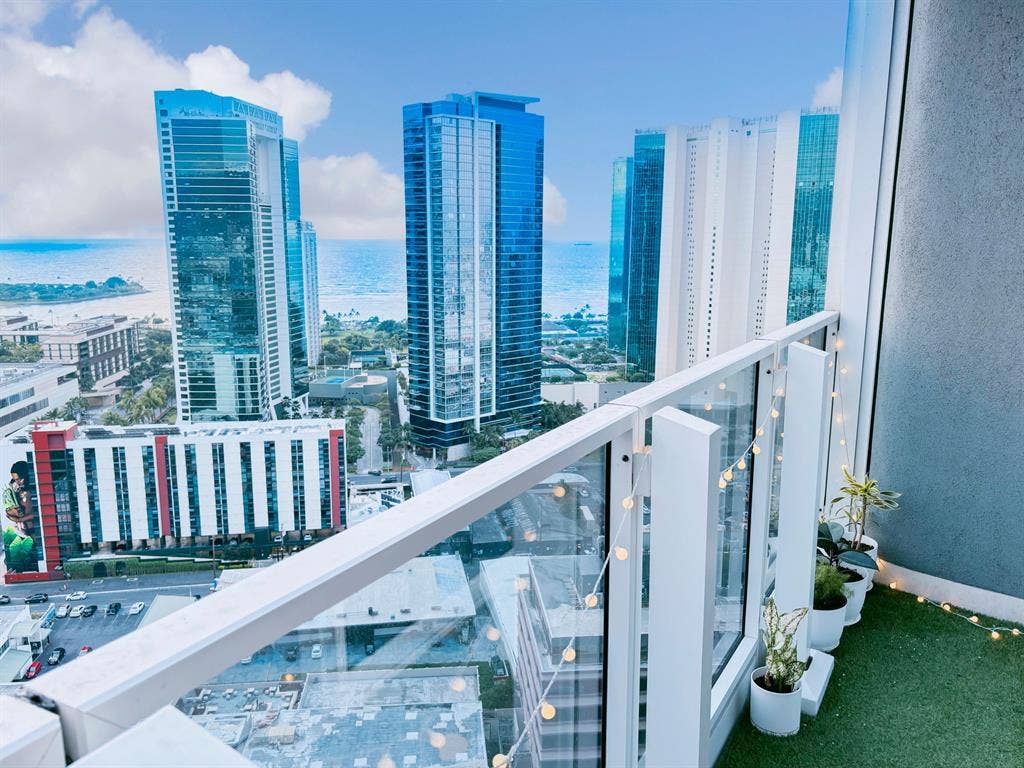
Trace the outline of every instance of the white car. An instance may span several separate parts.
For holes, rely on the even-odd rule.
[[[83,600],[87,598],[87,593],[84,591],[75,591],[65,596],[65,601],[76,601]]]
[[[82,616],[84,609],[84,605],[76,605],[70,610],[69,617],[73,618],[77,618]]]
[[[313,644],[311,651],[311,658],[314,660],[321,659],[323,656],[323,648],[321,644]]]
[[[140,601],[132,604],[129,609],[128,614],[131,615],[136,615],[145,609],[146,605],[144,602]]]

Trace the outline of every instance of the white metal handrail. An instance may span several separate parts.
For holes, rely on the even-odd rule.
[[[446,483],[261,571],[225,592],[216,594],[106,645],[26,686],[29,692],[53,700],[59,713],[68,757],[76,760],[244,657],[362,589],[437,543],[596,449],[611,443],[617,452],[632,444],[635,451],[643,446],[646,419],[664,405],[674,405],[693,389],[713,386],[731,373],[772,358],[783,345],[838,322],[838,313],[826,311],[629,394],[464,473]],[[622,658],[610,651],[614,638],[609,638],[608,665],[625,665],[607,674],[625,682],[634,695],[609,688],[609,709],[625,716],[608,720],[607,741],[616,743],[608,765],[636,763],[630,756],[630,738],[635,743],[639,659]],[[609,468],[611,508],[629,492],[631,475],[615,461]],[[639,557],[613,567],[609,611],[622,611],[622,600],[639,601],[638,589],[630,596],[615,587],[616,572],[639,566]],[[636,602],[620,615],[638,616]]]

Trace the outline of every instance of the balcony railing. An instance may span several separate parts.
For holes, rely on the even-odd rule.
[[[303,706],[356,708],[355,693],[343,702],[336,691],[364,690],[378,702],[382,686],[437,686],[422,703],[436,723],[419,734],[453,763],[490,765],[495,755],[531,753],[535,766],[556,759],[581,765],[696,764],[713,760],[745,703],[747,677],[757,657],[760,607],[767,588],[808,580],[807,562],[775,537],[787,535],[775,522],[779,514],[816,520],[824,494],[830,380],[839,313],[823,312],[611,402],[372,518],[41,677],[24,688],[34,712],[3,745],[4,760],[37,753],[43,766],[94,755],[116,736],[160,723],[190,724],[163,709],[183,699],[209,697],[223,671],[256,654],[250,669],[273,671],[275,681],[302,684]],[[453,543],[468,525],[485,525],[495,517],[505,536],[497,550],[461,550]],[[499,702],[480,693],[482,683],[492,692],[502,664],[509,666],[511,691]],[[366,757],[368,767],[403,763],[380,744]],[[364,727],[361,718],[338,718],[330,733]],[[366,625],[380,624],[392,639],[378,648]],[[402,588],[422,577],[422,588],[403,602]],[[474,722],[459,731],[449,724],[464,716]],[[283,712],[274,723],[286,726],[294,715]],[[289,657],[289,644],[301,649],[301,660]],[[322,656],[309,656],[314,639]],[[363,604],[374,593],[380,606]]]

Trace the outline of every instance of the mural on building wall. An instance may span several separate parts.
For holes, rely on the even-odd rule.
[[[2,485],[4,572],[38,572],[41,548],[39,511],[37,503],[29,454],[22,448],[6,446],[0,448],[0,481]]]

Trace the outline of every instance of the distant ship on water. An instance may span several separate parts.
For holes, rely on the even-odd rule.
[[[594,244],[590,241],[574,241],[572,245],[575,247],[578,246],[591,246]]]

